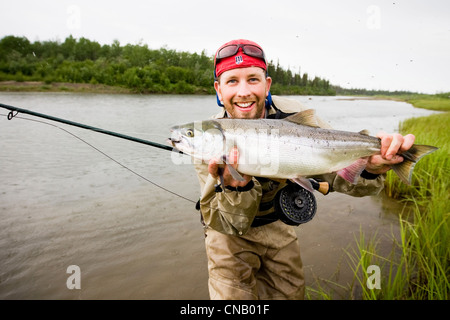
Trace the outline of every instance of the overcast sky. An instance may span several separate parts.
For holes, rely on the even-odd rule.
[[[43,0],[17,0],[11,1],[1,0],[0,11],[0,38],[7,35],[24,36],[31,41],[58,40],[62,41],[71,34],[77,38],[84,37],[102,44],[110,44],[116,39],[122,44],[146,44],[154,50],[163,46],[180,51],[199,52],[204,50],[212,56],[220,45],[230,40],[240,38],[253,40],[262,46],[268,58],[295,72],[305,73],[327,79],[333,84],[348,88],[362,88],[382,90],[407,90],[426,93],[450,92],[450,0],[394,0],[388,1],[366,0],[307,0],[225,0],[219,1],[205,0],[117,1],[91,0],[87,1]]]

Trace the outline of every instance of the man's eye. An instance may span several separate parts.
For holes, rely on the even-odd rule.
[[[229,84],[235,84],[237,81],[235,79],[231,79],[226,82]]]

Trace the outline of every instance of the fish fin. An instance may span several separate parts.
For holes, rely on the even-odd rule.
[[[400,155],[406,159],[408,159],[412,161],[417,162],[423,157],[433,152],[438,149],[437,147],[426,145],[420,145],[414,144],[410,149],[406,151],[401,154]]]
[[[241,181],[245,181],[245,180],[235,168],[230,164],[229,157],[225,156],[223,156],[223,160],[229,170],[229,171],[232,176],[234,180]]]
[[[346,180],[352,183],[352,184],[356,184],[359,177],[366,166],[367,164],[368,159],[369,158],[365,157],[359,159],[353,163],[349,166],[338,171],[337,170],[337,174]]]
[[[370,134],[368,130],[366,129],[362,129],[364,130],[359,131],[359,134],[366,135],[364,136],[369,136]]]
[[[401,155],[404,159],[404,161],[398,164],[391,166],[394,171],[405,184],[410,185],[411,183],[413,170],[416,163],[423,157],[433,152],[438,149],[437,147],[425,145],[413,145],[410,149],[402,153]]]
[[[404,161],[398,164],[392,166],[392,170],[395,172],[402,182],[408,185],[411,185],[412,175],[416,162],[412,161],[408,159],[404,159]]]
[[[312,127],[316,127],[318,128],[320,127],[317,120],[315,116],[315,110],[311,109],[307,109],[307,110],[302,111],[285,118],[284,120],[289,121],[294,123],[308,126]]]
[[[227,163],[227,168],[228,166],[229,171],[232,176],[234,180],[242,181],[246,181],[245,180],[240,174],[234,167]]]
[[[314,188],[313,188],[312,184],[309,179],[308,179],[304,177],[300,176],[292,179],[290,180],[296,183],[305,189],[311,192],[312,193],[314,192]]]

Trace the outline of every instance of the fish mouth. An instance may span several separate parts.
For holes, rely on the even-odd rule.
[[[168,138],[166,141],[167,143],[173,147],[176,147],[176,143],[177,144],[181,142],[181,140],[177,140],[172,138]]]
[[[172,127],[170,131],[171,131],[170,137],[168,139],[167,137],[166,143],[167,143],[173,147],[177,148],[176,147],[176,144],[178,144],[182,142],[182,136],[174,129],[177,129],[177,127]]]

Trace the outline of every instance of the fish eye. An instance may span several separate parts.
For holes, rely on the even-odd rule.
[[[189,137],[194,137],[194,131],[192,129],[188,129],[186,132],[186,136]]]

